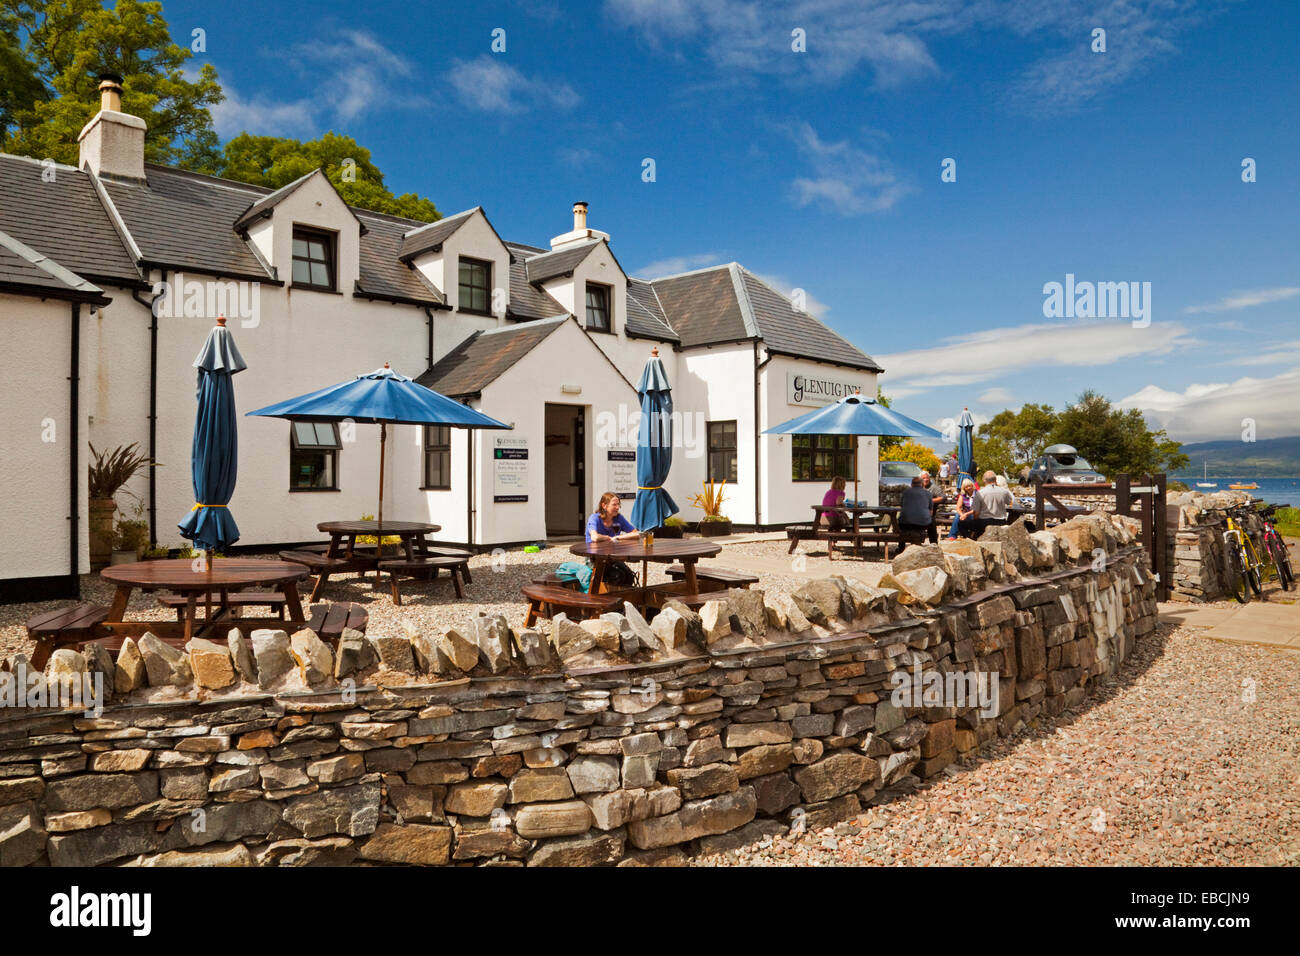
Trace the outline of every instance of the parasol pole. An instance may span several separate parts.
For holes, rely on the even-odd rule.
[[[378,519],[378,547],[382,547],[383,496],[384,490],[386,432],[386,422],[381,422],[381,438],[380,451],[379,474]]]

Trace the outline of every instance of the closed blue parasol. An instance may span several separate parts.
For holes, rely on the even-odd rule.
[[[957,450],[960,477],[957,484],[960,489],[962,479],[968,477],[973,478],[973,436],[974,422],[968,408],[964,408],[961,416],[958,421]]]
[[[638,433],[637,456],[637,474],[638,490],[632,509],[631,522],[637,529],[653,529],[659,527],[680,509],[663,486],[672,465],[672,402],[670,386],[656,347],[645,366],[637,390],[641,398],[641,415]]]
[[[826,434],[854,436],[854,498],[858,501],[858,478],[856,470],[857,436],[917,437],[939,439],[943,437],[940,432],[883,405],[873,398],[867,398],[856,392],[832,403],[765,430],[765,434]]]
[[[395,372],[386,362],[384,367],[346,382],[334,385],[247,413],[252,416],[273,417],[306,422],[334,422],[349,420],[357,423],[381,425],[378,519],[382,536],[384,457],[387,424],[436,425],[472,429],[507,429],[511,426],[483,414]]]
[[[197,369],[197,410],[192,447],[192,481],[196,504],[178,526],[181,534],[202,550],[219,551],[239,540],[239,529],[228,507],[236,485],[238,459],[237,452],[237,422],[232,377],[247,367],[221,317],[210,333],[194,365]]]

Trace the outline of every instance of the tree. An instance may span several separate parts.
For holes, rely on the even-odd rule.
[[[97,0],[5,0],[1,26],[6,37],[0,48],[6,86],[11,75],[19,77],[19,88],[8,90],[0,110],[0,143],[4,151],[77,165],[79,132],[99,108],[98,76],[106,71],[124,77],[123,111],[142,117],[146,123],[145,160],[207,172],[218,172],[220,156],[209,107],[224,100],[214,66],[206,63],[191,80],[185,76],[192,51],[173,42],[159,2],[120,0],[109,10]],[[7,59],[20,49],[22,61],[12,74]]]
[[[888,460],[913,462],[937,477],[941,461],[932,449],[907,438],[891,448]]]
[[[1016,479],[1019,466],[1014,452],[1003,437],[977,434],[972,436],[972,457],[977,474],[971,475],[978,483],[984,471],[991,470],[997,473],[1006,473],[1012,480]]]
[[[1057,424],[1052,433],[1052,443],[1070,444],[1097,469],[1109,478],[1122,472],[1134,475],[1164,471],[1176,471],[1186,466],[1190,460],[1181,451],[1181,443],[1170,439],[1164,430],[1150,431],[1141,412],[1137,409],[1121,410],[1113,408],[1109,400],[1092,390],[1085,390],[1073,405],[1059,412]]]
[[[902,437],[888,436],[879,436],[878,460],[912,460],[896,458],[896,454],[906,440]],[[878,385],[876,400],[882,406],[888,408],[892,407],[891,400]]]
[[[279,188],[318,168],[323,168],[327,176],[350,205],[423,221],[434,221],[442,217],[432,201],[412,193],[395,196],[384,184],[384,175],[372,161],[370,151],[349,136],[339,135],[331,131],[316,140],[304,142],[290,138],[241,134],[226,142],[223,158],[223,175],[227,178],[271,188]]]
[[[1013,460],[1012,472],[1027,464],[1032,463],[1049,443],[1050,436],[1058,423],[1058,417],[1050,405],[1027,403],[1017,412],[1004,410],[979,427],[978,434],[987,438],[997,438],[1006,448]]]

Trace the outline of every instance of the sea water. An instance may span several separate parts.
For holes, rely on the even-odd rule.
[[[1223,478],[1211,476],[1210,480],[1216,484],[1215,488],[1196,488],[1196,482],[1203,480],[1200,476],[1180,478],[1191,490],[1206,493],[1231,490],[1229,484],[1257,484],[1259,489],[1246,489],[1256,500],[1268,503],[1300,508],[1300,478]]]

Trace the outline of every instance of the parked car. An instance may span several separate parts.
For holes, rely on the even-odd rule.
[[[1033,484],[1046,483],[1101,483],[1107,480],[1081,456],[1074,447],[1064,444],[1049,446],[1030,468],[1027,482]]]
[[[881,486],[909,486],[913,477],[919,475],[922,469],[916,463],[905,461],[881,461],[880,466],[879,482]]]

